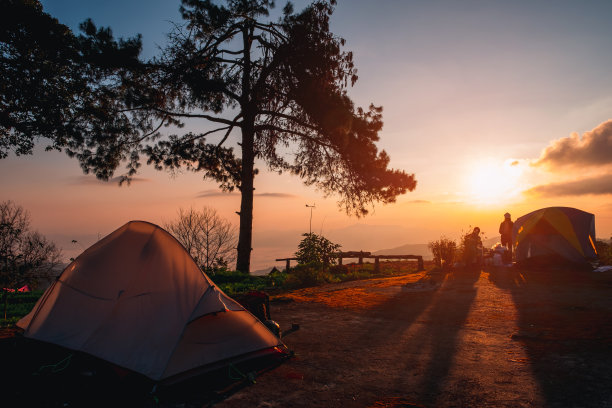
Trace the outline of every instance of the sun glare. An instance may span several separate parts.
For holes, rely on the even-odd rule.
[[[467,195],[470,200],[479,204],[502,204],[512,197],[516,195],[520,177],[522,173],[520,165],[515,162],[510,161],[502,162],[491,160],[484,160],[474,164],[468,169],[467,184]]]

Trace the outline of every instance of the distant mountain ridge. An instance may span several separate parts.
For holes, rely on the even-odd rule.
[[[428,247],[428,244],[406,244],[404,245],[388,249],[384,249],[374,252],[373,255],[414,255],[421,256],[427,260],[433,259],[433,256],[431,252]]]

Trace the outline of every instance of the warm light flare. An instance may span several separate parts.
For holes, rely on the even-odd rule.
[[[467,171],[466,190],[467,199],[479,204],[504,204],[508,199],[517,195],[518,191],[520,177],[522,173],[521,165],[510,160],[502,162],[488,159],[472,164]]]

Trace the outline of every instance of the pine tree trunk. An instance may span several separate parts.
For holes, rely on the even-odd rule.
[[[253,200],[254,190],[254,148],[253,144],[254,138],[254,133],[253,124],[245,124],[242,130],[242,163],[241,186],[241,197],[240,220],[238,248],[236,269],[241,272],[246,273],[250,273],[250,259],[252,247]],[[245,117],[245,123],[248,118]]]
[[[247,22],[242,29],[243,49],[243,66],[241,90],[242,96],[240,103],[243,115],[242,132],[242,162],[240,190],[241,194],[241,201],[239,235],[236,270],[248,274],[250,270],[250,259],[252,247],[252,239],[254,176],[254,146],[255,124],[255,109],[251,97],[251,50],[253,31],[253,25]]]

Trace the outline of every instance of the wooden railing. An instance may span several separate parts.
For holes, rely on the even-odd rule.
[[[341,252],[332,254],[332,257],[337,258],[341,266],[344,258],[357,258],[359,266],[363,264],[363,259],[374,259],[374,266],[375,272],[380,272],[380,260],[383,259],[412,260],[417,260],[418,264],[417,265],[419,271],[424,270],[423,257],[418,255],[373,255],[369,252],[359,251],[350,251],[346,252]],[[275,261],[286,261],[286,271],[290,270],[290,264],[292,260],[299,260],[295,256],[290,258],[280,258]]]

